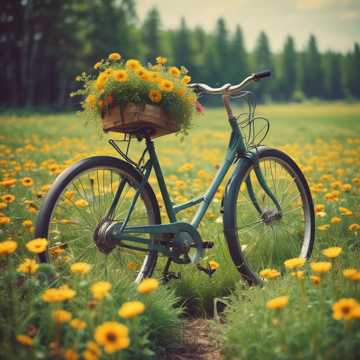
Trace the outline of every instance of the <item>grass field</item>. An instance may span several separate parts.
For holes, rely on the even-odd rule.
[[[183,275],[149,294],[139,294],[134,285],[120,280],[119,274],[93,265],[89,273],[82,275],[71,273],[65,263],[65,274],[60,280],[52,267],[41,266],[32,274],[22,272],[18,266],[26,258],[36,259],[35,255],[26,249],[25,244],[32,239],[37,213],[46,192],[57,175],[68,166],[85,157],[95,155],[118,155],[107,143],[109,137],[91,124],[85,126],[75,115],[29,116],[2,115],[0,141],[1,185],[0,240],[14,239],[18,244],[14,255],[5,255],[6,251],[1,249],[1,355],[5,358],[33,358],[95,359],[102,357],[131,359],[164,358],[168,348],[179,342],[183,317],[210,318],[210,339],[221,348],[222,356],[229,359],[320,359],[355,358],[360,352],[360,306],[350,299],[332,309],[333,305],[342,298],[350,298],[360,302],[359,282],[360,228],[360,104],[331,103],[310,103],[306,104],[259,106],[258,113],[270,120],[271,130],[264,143],[289,153],[301,167],[309,182],[316,209],[317,232],[312,260],[330,262],[331,269],[322,273],[314,271],[308,263],[296,271],[281,269],[284,275],[264,281],[264,287],[248,288],[232,264],[223,235],[220,207],[224,186],[218,192],[200,229],[202,237],[215,243],[214,248],[208,251],[205,262],[215,261],[220,265],[211,278],[191,265],[173,267]],[[159,139],[156,144],[169,188],[175,202],[182,202],[204,192],[222,161],[229,137],[229,129],[222,109],[211,109],[194,119],[194,127],[183,140],[173,135]],[[124,350],[111,354],[101,341],[94,342],[94,333],[100,324],[110,320],[119,321],[128,327],[130,335],[121,337]],[[40,297],[46,288],[55,284],[67,284],[78,293],[72,300],[46,303]],[[145,303],[145,311],[139,316],[119,318],[117,311],[123,303],[135,300]],[[95,301],[89,287],[99,279],[113,284],[109,294]],[[288,296],[288,301],[275,310],[267,308],[266,302],[279,296]],[[87,325],[83,329],[78,322],[69,322],[69,313],[59,320],[53,313],[62,308]],[[322,253],[323,248],[342,247],[341,255],[331,259]],[[131,155],[139,154],[142,144],[135,143]],[[182,220],[190,220],[193,210],[183,212]],[[160,259],[154,278],[159,276],[164,260]],[[157,185],[152,177],[151,183],[160,202]],[[17,339],[19,333],[30,337]],[[162,206],[161,212],[165,222],[164,210]],[[344,273],[343,269],[355,269]],[[124,339],[130,339],[130,346]]]

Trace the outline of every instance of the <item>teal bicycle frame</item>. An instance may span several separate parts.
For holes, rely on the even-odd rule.
[[[197,261],[203,256],[203,250],[202,241],[197,229],[225,176],[237,158],[240,162],[242,157],[251,158],[255,165],[254,170],[258,181],[266,193],[272,200],[278,211],[281,212],[280,206],[276,198],[268,186],[257,163],[256,151],[247,151],[242,135],[241,130],[235,118],[230,110],[228,118],[232,130],[224,161],[214,178],[211,184],[204,195],[192,199],[182,204],[174,205],[170,197],[156,152],[153,141],[149,137],[145,137],[147,150],[149,155],[149,159],[144,166],[143,179],[133,199],[127,214],[123,222],[114,224],[110,230],[111,241],[118,245],[132,249],[146,251],[151,250],[159,252],[172,259],[176,262],[185,263]],[[127,226],[129,220],[138,198],[141,194],[149,178],[152,169],[154,169],[169,220],[169,224],[164,224],[140,226]],[[152,241],[148,238],[139,237],[132,234],[164,234],[168,233],[177,235],[180,232],[186,232],[190,234],[198,251],[196,256],[193,259],[187,258],[183,261],[177,261],[171,249],[167,246],[161,243]],[[176,213],[188,208],[201,204],[190,224],[177,221]],[[254,206],[261,216],[262,211],[256,198],[249,176],[246,181],[247,189],[250,198]],[[121,243],[127,241],[148,246],[147,249]],[[115,197],[119,197],[118,193]]]

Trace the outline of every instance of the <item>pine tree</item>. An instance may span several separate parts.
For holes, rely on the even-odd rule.
[[[216,24],[214,39],[214,47],[213,51],[215,52],[214,64],[216,64],[217,68],[217,72],[219,75],[218,81],[222,84],[231,80],[231,74],[230,67],[232,62],[229,56],[229,47],[228,32],[226,27],[226,23],[224,18],[219,18]]]
[[[304,54],[303,63],[303,74],[302,85],[304,93],[307,97],[324,97],[324,74],[321,55],[318,50],[317,43],[315,36],[311,35],[309,39],[307,47]]]
[[[249,75],[248,60],[248,56],[246,51],[241,28],[240,26],[237,26],[235,32],[232,42],[230,44],[229,54],[231,59],[231,63],[230,74],[231,78],[230,80],[233,84],[241,81],[245,76]]]
[[[160,31],[161,24],[160,15],[157,8],[152,8],[148,13],[146,18],[142,27],[142,39],[144,44],[145,50],[145,62],[154,62],[157,56],[162,55],[163,50]]]
[[[325,91],[326,97],[330,100],[335,100],[343,98],[343,90],[341,72],[340,55],[329,51],[324,56],[324,60],[325,64],[324,68],[325,80]]]
[[[346,71],[346,79],[347,87],[351,95],[357,98],[360,98],[360,48],[358,43],[354,43],[354,49],[353,53],[350,54],[347,64]]]
[[[187,27],[186,22],[182,17],[179,30],[176,31],[174,35],[173,44],[174,63],[179,66],[181,65],[186,67],[191,72],[194,65],[194,53],[191,42],[191,34]]]
[[[256,90],[257,95],[260,100],[264,100],[267,95],[270,95],[270,91],[275,77],[274,70],[274,66],[271,52],[268,38],[266,34],[262,31],[259,35],[257,41],[254,55],[255,61],[256,71],[260,71],[266,69],[271,69],[272,71],[271,81],[267,80],[262,81],[257,85]]]
[[[282,55],[282,70],[280,84],[280,90],[285,100],[290,100],[294,92],[296,86],[297,78],[297,54],[296,54],[294,41],[292,37],[288,36],[285,43]]]

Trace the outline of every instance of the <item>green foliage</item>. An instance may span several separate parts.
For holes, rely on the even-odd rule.
[[[296,86],[297,81],[296,54],[294,41],[292,37],[288,36],[285,43],[283,51],[282,60],[282,65],[281,86],[281,90],[285,100],[290,100],[293,96]]]
[[[116,106],[124,106],[129,103],[142,104],[149,104],[156,105],[165,110],[170,116],[178,124],[180,129],[184,132],[190,127],[191,118],[193,114],[196,97],[192,90],[185,85],[190,81],[186,68],[166,67],[166,58],[157,58],[158,63],[154,65],[150,63],[146,66],[142,66],[138,60],[130,59],[127,61],[121,59],[121,55],[117,53],[111,53],[108,60],[102,60],[93,66],[100,71],[99,75],[94,75],[83,73],[78,80],[84,83],[83,87],[72,94],[72,96],[79,95],[83,97],[82,105],[83,109],[83,114],[86,119],[98,121],[101,114]]]
[[[292,100],[293,91],[302,91],[306,97],[314,97],[326,99],[351,98],[360,98],[360,83],[359,78],[360,52],[358,43],[348,54],[334,53],[334,58],[318,52],[316,38],[312,35],[304,52],[295,52],[292,37],[288,38],[281,53],[271,54],[269,41],[265,32],[260,33],[255,51],[247,53],[241,29],[237,25],[234,32],[230,32],[225,18],[218,18],[214,31],[206,33],[201,27],[190,29],[183,18],[177,29],[162,30],[159,12],[155,7],[150,10],[143,23],[139,23],[136,12],[138,4],[133,0],[75,0],[53,1],[49,4],[41,0],[26,1],[16,0],[3,0],[0,12],[0,24],[2,28],[2,41],[0,45],[0,62],[5,65],[0,68],[0,79],[4,89],[0,95],[0,102],[3,107],[50,107],[54,109],[75,108],[76,104],[68,95],[76,86],[74,77],[110,52],[120,50],[124,56],[140,58],[144,63],[151,62],[159,55],[164,55],[176,64],[183,64],[190,70],[194,81],[219,85],[226,82],[237,83],[248,74],[270,66],[274,72],[272,78],[257,85],[260,100]],[[334,76],[330,68],[335,69]]]
[[[151,63],[158,56],[163,53],[163,48],[161,38],[160,28],[161,26],[160,15],[157,9],[153,8],[148,13],[141,30],[142,40],[144,44],[145,50],[145,59],[146,63]]]
[[[317,43],[315,36],[311,35],[308,42],[306,50],[304,54],[303,63],[303,84],[302,84],[304,92],[307,97],[322,97],[324,93],[324,76],[321,56],[318,50]]]
[[[0,354],[3,359],[10,359],[10,354],[16,353],[16,359],[50,358],[55,355],[55,351],[61,354],[68,349],[73,348],[78,353],[85,351],[88,341],[93,341],[96,327],[107,321],[116,321],[128,326],[130,334],[130,345],[128,349],[121,351],[121,359],[145,359],[156,358],[156,354],[163,353],[168,346],[175,341],[179,335],[181,307],[173,308],[178,301],[172,292],[164,288],[158,289],[156,293],[143,295],[137,293],[135,284],[119,279],[115,273],[109,274],[103,273],[80,275],[73,274],[67,276],[56,274],[55,278],[51,275],[46,282],[43,275],[55,274],[55,270],[50,265],[42,266],[33,275],[16,273],[16,266],[22,259],[5,259],[2,255],[0,263],[3,274],[8,275],[2,278],[0,289],[1,299],[0,303],[1,315],[1,349]],[[41,296],[47,288],[58,287],[65,283],[77,292],[74,298],[60,303],[46,303]],[[134,300],[141,301],[145,306],[145,312],[135,318],[121,319],[118,314],[118,310],[123,303]],[[84,330],[74,328],[67,322],[56,326],[53,317],[53,311],[64,309],[72,314],[72,318],[80,319],[88,325]],[[108,295],[103,300],[93,301],[90,289],[91,285],[98,280],[105,280],[114,284]],[[32,334],[33,344],[30,348],[19,344],[14,337],[20,334]],[[102,358],[107,358],[105,351]],[[56,345],[51,346],[51,342]]]

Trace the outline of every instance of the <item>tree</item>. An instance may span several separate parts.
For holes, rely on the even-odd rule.
[[[330,51],[325,54],[325,63],[324,72],[326,81],[325,82],[325,93],[327,98],[331,100],[335,100],[343,98],[343,90],[341,74],[340,55]]]
[[[353,53],[349,54],[346,66],[346,84],[349,91],[351,95],[360,99],[360,48],[358,42],[354,44],[354,49]]]
[[[272,69],[272,81],[262,81],[257,85],[256,90],[257,95],[260,100],[264,100],[266,96],[270,94],[270,90],[274,81],[275,74],[274,71],[274,66],[271,52],[268,38],[266,34],[262,31],[259,35],[257,41],[254,54],[256,70],[254,71],[260,71],[266,69]]]
[[[213,50],[215,54],[214,62],[218,68],[217,72],[219,75],[218,81],[222,83],[226,82],[231,81],[231,72],[230,70],[231,60],[229,56],[229,47],[228,32],[226,28],[226,23],[224,18],[219,18],[217,22],[216,27],[214,39],[214,48]]]
[[[186,67],[191,71],[194,64],[194,52],[192,47],[191,38],[191,34],[187,27],[186,22],[184,18],[181,18],[180,28],[175,32],[173,42],[173,51],[175,63],[179,66],[181,65]]]
[[[297,78],[297,54],[296,54],[294,41],[292,37],[288,36],[285,43],[282,55],[282,70],[280,84],[280,90],[285,100],[290,100],[294,92],[296,86]]]
[[[320,98],[324,96],[324,75],[321,55],[318,50],[317,43],[315,36],[311,35],[309,39],[307,47],[304,53],[303,64],[303,75],[302,84],[304,93],[308,97],[318,97]]]
[[[248,56],[245,47],[242,31],[239,25],[237,25],[233,39],[230,44],[229,54],[231,61],[231,70],[230,74],[232,83],[236,83],[243,79],[245,76],[249,75],[248,60]]]
[[[148,13],[146,18],[142,27],[142,39],[144,44],[145,50],[145,58],[146,62],[154,62],[157,56],[162,55],[163,49],[162,45],[160,29],[161,25],[160,15],[157,8],[152,8]]]

